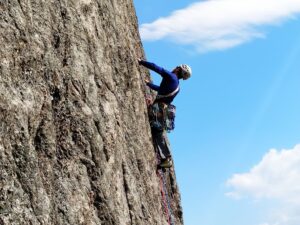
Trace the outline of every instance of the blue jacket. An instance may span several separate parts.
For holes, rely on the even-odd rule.
[[[156,102],[163,102],[167,104],[169,104],[173,101],[175,97],[179,92],[179,80],[177,76],[173,73],[163,68],[156,65],[156,64],[141,60],[139,63],[144,66],[151,70],[152,70],[161,75],[163,79],[162,80],[159,87],[158,86],[150,82],[146,84],[152,89],[156,91],[157,91],[157,97],[155,101]],[[170,93],[175,93],[171,96],[165,97],[162,96],[172,94]]]

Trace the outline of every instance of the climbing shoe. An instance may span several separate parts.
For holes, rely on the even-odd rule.
[[[165,158],[167,159],[162,159],[161,163],[159,164],[159,168],[168,168],[172,167],[172,162],[171,158]]]

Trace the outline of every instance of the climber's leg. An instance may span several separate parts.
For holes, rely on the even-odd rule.
[[[152,130],[152,134],[154,143],[156,146],[160,155],[162,160],[166,159],[171,157],[170,147],[168,141],[166,137],[166,135],[165,131],[161,131],[153,129]]]

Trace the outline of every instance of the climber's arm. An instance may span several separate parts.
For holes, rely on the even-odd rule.
[[[146,85],[152,89],[152,90],[159,91],[159,86],[156,85],[150,82],[145,83],[148,84]]]
[[[156,65],[156,64],[149,62],[148,62],[144,60],[138,59],[139,64],[144,66],[149,69],[154,71],[161,75],[162,77],[166,78],[170,77],[170,78],[172,77],[172,73],[159,66]]]

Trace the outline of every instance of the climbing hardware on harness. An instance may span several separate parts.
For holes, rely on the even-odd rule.
[[[175,106],[171,104],[166,105],[168,104],[158,102],[149,106],[149,114],[150,126],[158,130],[166,130],[167,132],[171,132],[175,127],[175,118],[176,108]]]

